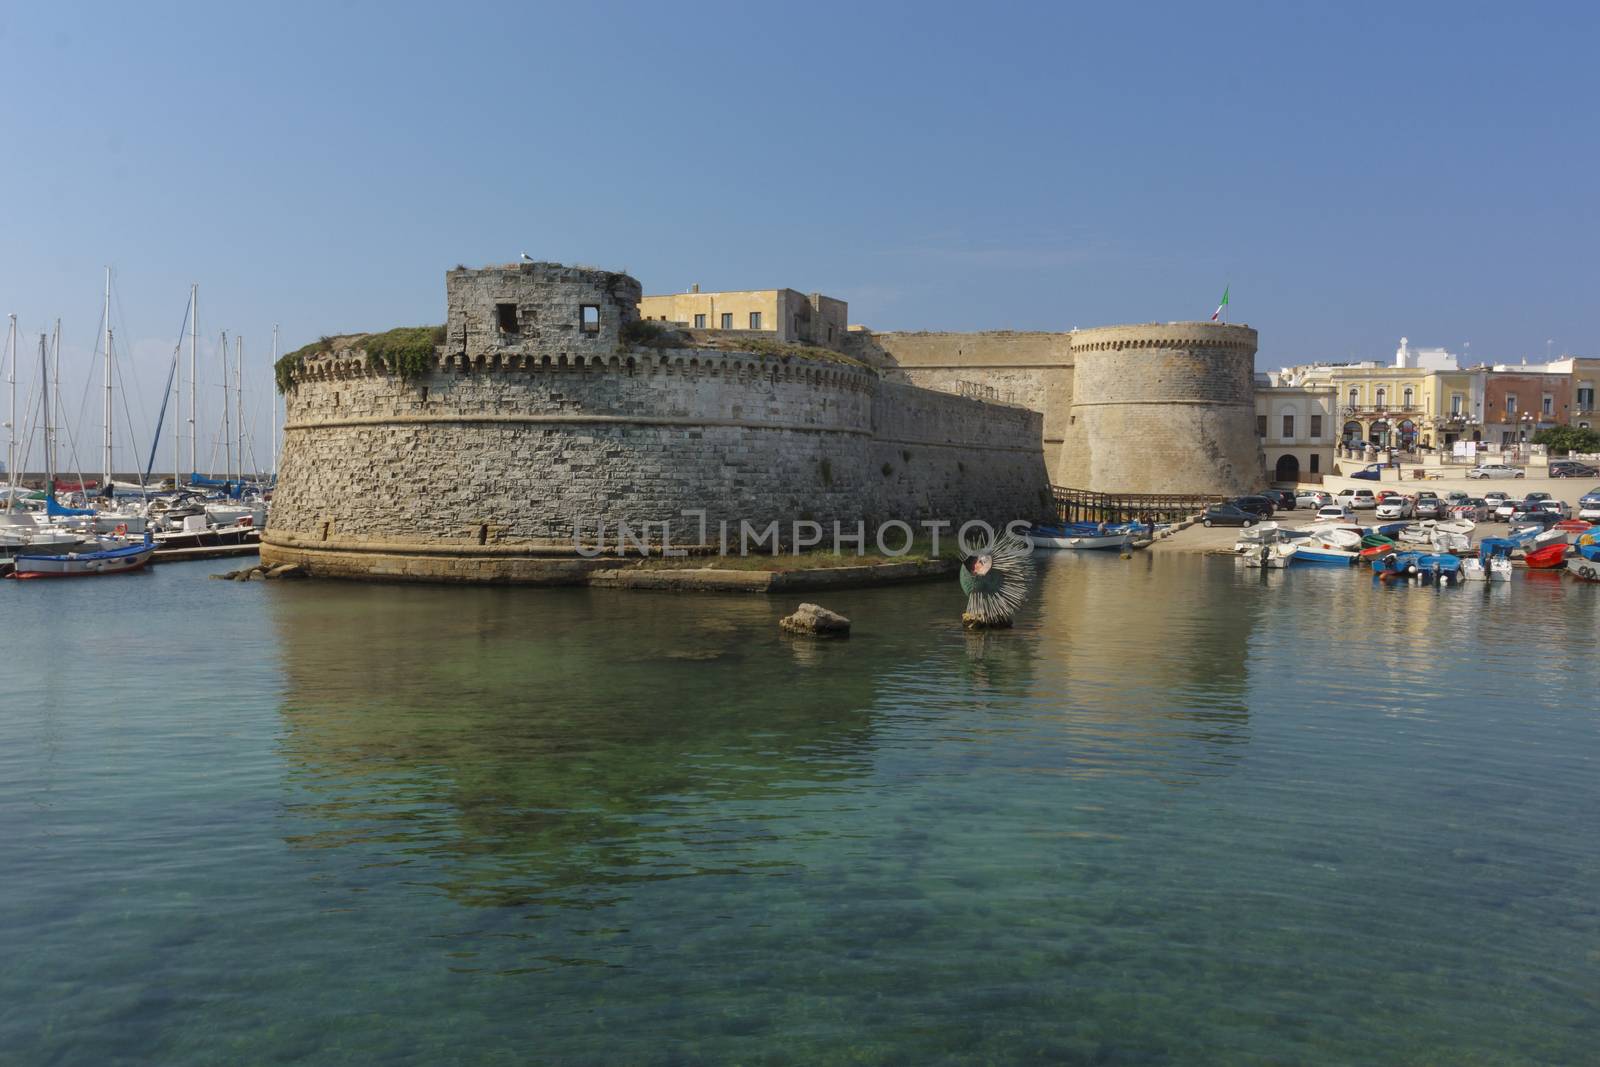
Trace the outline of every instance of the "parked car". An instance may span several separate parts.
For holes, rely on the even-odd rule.
[[[1335,521],[1344,522],[1353,521],[1355,517],[1354,512],[1349,508],[1341,504],[1334,503],[1325,505],[1319,508],[1316,515],[1318,521]]]
[[[1375,481],[1380,480],[1383,465],[1375,463],[1366,465],[1362,470],[1354,472],[1349,476],[1353,478],[1371,480]]]
[[[1479,498],[1469,498],[1451,504],[1449,510],[1452,518],[1465,519],[1475,522],[1486,522],[1492,513],[1485,499]]]
[[[1380,489],[1375,492],[1375,498],[1380,505],[1389,498],[1404,495],[1397,490],[1389,489]]]
[[[1257,495],[1266,498],[1273,504],[1275,510],[1294,510],[1296,506],[1295,495],[1290,492],[1273,488],[1261,490]]]
[[[1600,505],[1600,487],[1583,495],[1579,501],[1580,506],[1595,505]]]
[[[1543,501],[1553,499],[1552,493],[1544,491],[1530,491],[1523,494],[1523,500],[1534,501]]]
[[[1514,523],[1528,521],[1534,517],[1551,513],[1544,507],[1545,501],[1523,500],[1512,505],[1508,520]]]
[[[1301,507],[1315,509],[1332,502],[1332,494],[1318,490],[1302,490],[1297,493],[1295,499],[1297,507]]]
[[[1539,506],[1562,519],[1571,518],[1571,508],[1566,502],[1556,499],[1546,499],[1538,501]]]
[[[1466,472],[1467,479],[1512,478],[1525,478],[1524,470],[1504,464],[1484,464]]]
[[[1492,512],[1496,508],[1502,503],[1510,499],[1510,494],[1502,491],[1489,491],[1483,495],[1483,499]]]
[[[1380,519],[1408,519],[1416,517],[1415,501],[1411,497],[1395,494],[1384,499],[1377,504],[1376,517]]]
[[[1449,505],[1453,505],[1465,502],[1471,499],[1470,494],[1461,490],[1451,490],[1445,494],[1445,499]]]
[[[1357,489],[1345,489],[1336,494],[1335,503],[1341,503],[1354,510],[1371,509],[1377,507],[1377,500],[1372,490],[1363,488]]]
[[[1444,501],[1431,491],[1418,492],[1414,511],[1417,518],[1434,519],[1440,519],[1446,517],[1447,509]]]
[[[1234,506],[1253,513],[1262,518],[1271,517],[1276,511],[1272,501],[1261,495],[1250,495],[1237,498],[1229,502]]]
[[[1600,523],[1600,499],[1593,502],[1581,505],[1577,515],[1579,519],[1593,523]]]
[[[1590,464],[1571,460],[1556,460],[1549,463],[1548,474],[1552,478],[1582,477],[1586,478],[1600,475],[1600,469]]]
[[[1205,527],[1222,526],[1231,526],[1250,527],[1261,521],[1263,517],[1258,513],[1241,508],[1232,503],[1225,503],[1210,506],[1203,514],[1202,523]]]
[[[1547,530],[1562,520],[1554,514],[1536,506],[1530,506],[1526,513],[1516,519],[1512,520],[1513,529],[1524,528],[1535,525]]]
[[[1520,502],[1507,497],[1501,499],[1494,505],[1493,512],[1494,518],[1499,521],[1510,521],[1513,512]]]

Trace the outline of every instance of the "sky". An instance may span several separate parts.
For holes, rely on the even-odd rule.
[[[286,352],[325,334],[443,322],[445,270],[532,257],[628,271],[649,291],[790,287],[849,300],[851,321],[882,330],[1057,329],[1208,317],[1229,286],[1232,318],[1260,330],[1259,367],[1317,360],[1390,359],[1401,335],[1488,362],[1600,353],[1600,323],[1588,312],[1600,278],[1594,192],[1600,172],[1600,93],[1590,68],[1600,9],[1592,5],[1183,3],[631,4],[522,3],[32,4],[0,3],[0,312],[19,316],[21,406],[36,388],[38,334],[61,318],[63,391],[82,468],[97,472],[102,421],[97,346],[106,265],[114,268],[114,347],[128,399],[118,399],[118,468],[141,467],[193,282],[200,286],[200,467],[220,471],[219,332],[245,339],[245,400],[255,457],[270,463],[272,327]],[[171,471],[171,441],[161,442],[155,470]]]

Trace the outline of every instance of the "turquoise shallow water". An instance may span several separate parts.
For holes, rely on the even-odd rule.
[[[0,743],[0,1062],[8,1064],[910,1062],[1593,1064],[1600,1045],[1600,589],[1521,575],[1508,586],[1389,590],[1342,571],[1241,572],[1225,559],[1050,558],[1017,630],[981,637],[962,634],[955,582],[823,596],[856,621],[850,641],[820,645],[780,635],[774,623],[791,602],[632,593],[206,582],[201,563],[99,581],[3,584]]]

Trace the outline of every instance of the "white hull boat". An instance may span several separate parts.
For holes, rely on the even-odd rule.
[[[1036,548],[1083,550],[1100,550],[1121,548],[1131,545],[1132,537],[1128,533],[1087,536],[1071,536],[1061,537],[1047,536],[1033,533],[1028,536]]]
[[[1460,572],[1463,579],[1470,581],[1510,581],[1513,569],[1511,561],[1503,557],[1491,558],[1487,566],[1477,558],[1464,558],[1461,562]]]
[[[1245,566],[1255,568],[1283,569],[1293,560],[1297,551],[1296,545],[1289,543],[1269,543],[1249,547],[1239,552],[1239,557]]]

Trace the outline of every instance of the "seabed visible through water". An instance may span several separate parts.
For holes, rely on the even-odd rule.
[[[1044,557],[1033,597],[1012,631],[963,633],[956,581],[827,593],[820,601],[854,620],[849,641],[817,642],[778,633],[797,599],[552,589],[206,582],[220,560],[88,583],[7,583],[0,597],[7,638],[0,734],[0,1064],[690,1062],[1587,1063],[1600,1045],[1600,809],[1599,590],[1570,582],[1385,590],[1341,570],[1256,573],[1210,557]]]

